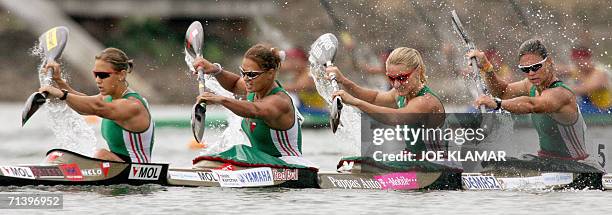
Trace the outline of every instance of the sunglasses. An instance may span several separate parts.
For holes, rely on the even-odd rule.
[[[241,76],[244,77],[245,77],[250,80],[256,79],[258,77],[264,73],[266,72],[258,71],[246,71],[241,67],[239,67]]]
[[[536,72],[543,67],[543,63],[548,59],[546,58],[543,59],[543,60],[537,63],[531,65],[525,66],[519,65],[518,67],[521,71],[525,73],[530,73],[528,72],[532,71]]]
[[[94,73],[94,77],[102,79],[106,79],[106,78],[110,77],[111,73],[103,72],[95,72],[94,70],[93,75]]]
[[[407,81],[416,70],[418,68],[416,68],[411,71],[412,72],[406,73],[395,75],[390,75],[387,73],[386,75],[390,82],[394,82],[397,81],[402,82],[402,83]]]

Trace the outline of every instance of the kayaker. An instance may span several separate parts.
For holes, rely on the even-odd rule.
[[[476,107],[483,105],[490,109],[503,109],[512,113],[524,114],[533,113],[531,116],[534,126],[538,132],[540,149],[537,154],[541,157],[558,158],[569,160],[585,160],[588,156],[585,140],[586,125],[578,108],[574,92],[556,76],[553,60],[543,42],[538,39],[531,39],[526,41],[520,46],[518,55],[519,63],[518,69],[524,74],[525,78],[518,82],[508,83],[500,79],[495,71],[497,68],[493,67],[483,52],[476,50],[470,51],[465,55],[469,58],[475,56],[478,60],[478,66],[492,96],[482,95],[473,102]]]
[[[203,101],[209,104],[220,104],[239,116],[243,117],[242,128],[251,143],[252,148],[286,161],[291,158],[302,157],[302,139],[300,119],[293,100],[276,79],[278,71],[281,65],[281,59],[280,50],[265,44],[257,44],[248,49],[244,55],[240,68],[240,76],[224,69],[218,64],[214,64],[201,57],[196,58],[193,64],[194,68],[203,68],[207,74],[213,75],[218,81],[222,87],[238,96],[246,96],[247,101],[218,95],[208,92],[202,94],[197,97],[197,101]]]
[[[100,159],[112,161],[147,163],[151,162],[151,155],[154,142],[154,125],[146,99],[129,88],[129,84],[126,78],[134,69],[133,62],[122,50],[115,48],[107,48],[95,57],[95,62],[92,73],[100,93],[96,95],[90,96],[75,90],[61,77],[61,65],[51,60],[44,67],[44,71],[53,67],[52,79],[55,85],[39,88],[40,92],[48,92],[49,96],[64,100],[70,108],[83,115],[95,115],[103,118],[101,125],[102,136],[106,140],[109,149],[98,149],[93,157]]]
[[[386,75],[392,88],[387,91],[379,91],[365,88],[358,85],[344,76],[342,72],[335,66],[326,68],[326,74],[335,73],[337,82],[341,85],[343,89],[333,93],[332,96],[340,96],[345,104],[352,105],[381,123],[389,125],[409,125],[412,127],[417,127],[436,128],[444,124],[445,116],[444,117],[445,110],[443,105],[439,98],[433,90],[427,86],[426,71],[426,66],[419,52],[415,49],[404,47],[400,47],[391,52],[385,63]],[[407,144],[406,150],[412,153],[419,155],[424,151],[446,151],[446,143],[438,139],[434,141],[424,141],[420,138],[415,145]]]

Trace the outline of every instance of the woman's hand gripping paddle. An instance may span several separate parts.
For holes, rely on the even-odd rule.
[[[191,59],[196,59],[196,57],[202,57],[203,35],[203,27],[199,21],[196,21],[191,24],[187,30],[185,37],[185,46],[186,54],[190,55]],[[205,128],[206,108],[206,103],[202,102],[197,102],[193,107],[191,117],[191,121],[192,131],[195,138],[198,143],[201,143],[203,136]],[[205,93],[205,84],[204,73],[203,68],[194,68],[197,70],[197,74],[199,94]]]
[[[327,67],[333,66],[333,63],[338,45],[338,40],[332,33],[328,33],[321,36],[312,44],[310,52],[310,56],[309,60],[313,63]],[[335,133],[340,123],[340,119],[341,111],[343,107],[342,99],[337,96],[332,98],[330,114],[330,124],[334,133]],[[336,80],[335,74],[331,72],[330,76],[333,90],[334,91],[340,90]]]
[[[39,46],[42,50],[45,58],[45,63],[50,60],[57,61],[60,57],[67,43],[69,32],[68,28],[63,26],[59,26],[51,29],[42,34],[39,38]],[[22,112],[22,127],[28,120],[46,101],[48,93],[46,92],[35,92],[26,100],[25,106]],[[44,86],[51,84],[51,79],[53,72],[54,72],[52,68],[49,68],[46,74],[42,84]]]

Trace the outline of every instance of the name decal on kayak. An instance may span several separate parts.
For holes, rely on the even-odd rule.
[[[37,178],[42,179],[62,179],[65,177],[64,176],[61,170],[56,166],[32,166],[30,168],[33,173]]]
[[[266,186],[273,185],[274,183],[272,171],[270,167],[263,167],[261,168],[256,168],[234,171],[212,170],[217,177],[221,187],[249,187]]]
[[[493,176],[488,176],[476,175],[474,176],[462,176],[462,180],[464,188],[468,190],[500,190],[502,189],[500,184],[498,180]]]
[[[331,176],[327,176],[327,179],[331,182],[332,186],[336,188],[351,189],[382,189],[382,188],[381,184],[377,181],[371,178],[357,178],[359,179],[349,178],[345,179],[333,177]]]
[[[33,173],[30,168],[26,167],[25,167],[3,166],[1,168],[0,166],[0,170],[4,176],[8,176],[12,177],[30,179],[35,179],[35,177]]]
[[[145,180],[158,180],[160,176],[162,170],[162,166],[152,165],[151,165],[132,164],[130,173],[128,179]]]

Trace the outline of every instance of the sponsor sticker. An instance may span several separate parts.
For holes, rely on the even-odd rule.
[[[542,173],[541,175],[543,178],[544,184],[548,186],[553,185],[562,185],[569,184],[573,182],[573,173]]]
[[[217,168],[216,169],[218,170],[233,171],[235,170],[235,167],[233,165],[228,163],[224,163],[224,164]]]
[[[170,179],[181,180],[200,181],[200,177],[198,173],[194,172],[180,171],[168,171],[168,175]]]
[[[99,168],[95,168],[93,169],[82,169],[81,171],[83,176],[92,176],[90,177],[102,176],[102,170]]]
[[[16,178],[35,179],[35,177],[33,173],[29,167],[25,167],[7,166],[2,166],[1,168],[0,166],[0,170],[4,176],[14,177]]]
[[[374,179],[378,181],[381,186],[381,189],[405,190],[417,189],[419,188],[416,172],[404,172],[402,173],[393,173],[381,175],[374,176]]]
[[[106,178],[108,175],[108,174],[110,167],[110,163],[108,162],[103,162],[100,164],[102,172]]]
[[[271,168],[267,167],[260,168],[256,168],[241,170],[234,171],[216,170],[211,170],[217,177],[221,187],[245,187],[268,186],[274,184]]]
[[[602,179],[602,183],[604,187],[604,188],[611,189],[612,189],[612,175],[611,175],[607,174],[609,175],[604,175]]]
[[[128,179],[147,180],[158,180],[160,176],[162,170],[162,166],[154,165],[150,165],[132,164],[131,167],[130,173]]]
[[[470,176],[462,176],[462,182],[465,189],[470,190],[500,190],[502,189],[500,184],[498,180],[493,176],[474,175]]]
[[[198,175],[201,181],[210,182],[217,182],[219,181],[217,175],[212,172],[197,172]]]
[[[61,170],[56,166],[32,166],[30,168],[33,173],[37,178],[42,179],[62,179],[65,177],[64,176]]]
[[[273,177],[274,180],[277,181],[293,181],[298,180],[298,169],[272,169]]]
[[[59,165],[59,167],[63,173],[66,179],[73,181],[79,181],[83,179],[83,176],[81,171],[79,167],[76,163],[72,163],[70,164],[63,164]]]
[[[46,47],[47,45],[47,50],[51,50],[57,46],[57,27],[50,29],[47,33],[47,42]]]

